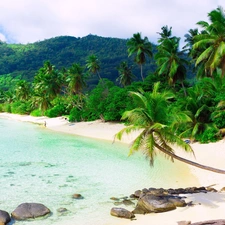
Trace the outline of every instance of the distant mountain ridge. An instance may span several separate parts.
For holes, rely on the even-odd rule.
[[[89,35],[82,38],[78,38],[70,36],[60,36],[33,43],[22,45],[24,44],[8,44],[1,42],[0,45],[0,75],[10,74],[14,77],[19,75],[23,78],[31,81],[40,67],[42,67],[44,62],[48,60],[59,69],[64,68],[62,67],[69,68],[74,63],[79,63],[83,66],[85,66],[87,57],[92,54],[94,54],[98,57],[101,64],[101,68],[100,73],[103,78],[107,78],[113,81],[115,81],[118,76],[117,68],[122,61],[128,61],[130,65],[134,65],[133,73],[138,77],[140,72],[138,66],[134,64],[133,59],[128,57],[126,44],[128,40],[116,38],[107,38],[94,35]],[[150,71],[154,71],[155,66],[152,60],[144,66],[144,72]],[[157,47],[154,46],[154,52]]]

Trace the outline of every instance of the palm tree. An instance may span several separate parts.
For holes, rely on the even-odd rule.
[[[178,100],[178,104],[181,106],[180,110],[182,110],[191,119],[188,121],[184,121],[182,124],[181,122],[179,127],[182,127],[184,130],[180,133],[180,137],[185,137],[185,138],[189,137],[192,142],[195,140],[198,135],[202,134],[205,130],[215,128],[213,129],[217,129],[215,125],[212,121],[211,118],[211,114],[213,110],[213,106],[212,108],[209,102],[207,102],[207,101],[209,97],[207,92],[204,93],[204,92],[201,86],[196,85],[195,87],[192,87],[187,90],[188,94],[187,98],[182,98]]]
[[[17,82],[15,90],[16,95],[17,99],[26,101],[29,99],[30,95],[30,85],[27,81],[23,80],[21,80]]]
[[[34,82],[33,83],[35,91],[36,92],[40,93],[49,97],[50,99],[51,100],[55,98],[60,92],[61,91],[62,81],[61,76],[52,64],[48,61],[46,61],[43,67],[39,69],[38,73],[37,74],[34,78]]]
[[[164,36],[160,39],[160,43],[161,43],[158,47],[158,51],[155,55],[156,64],[158,65],[158,74],[161,75],[165,75],[168,79],[168,81],[170,85],[175,84],[175,82],[179,80],[180,81],[184,91],[186,97],[186,93],[185,88],[183,82],[185,80],[186,76],[186,66],[188,65],[188,61],[183,58],[184,52],[185,51],[179,51],[179,46],[180,38],[174,37],[164,37]],[[170,31],[168,34],[171,34],[171,28]]]
[[[67,80],[68,84],[69,92],[72,94],[77,94],[81,93],[82,89],[86,86],[85,79],[84,81],[83,69],[79,64],[75,63],[70,67],[69,72],[69,76]]]
[[[144,82],[143,72],[142,69],[142,65],[146,63],[146,58],[148,57],[152,57],[152,46],[147,37],[145,37],[142,40],[141,33],[137,33],[132,35],[134,36],[127,41],[128,53],[129,58],[130,56],[135,54],[135,59],[134,59],[137,64],[140,65],[141,71],[141,77]]]
[[[134,79],[134,75],[132,73],[132,68],[129,66],[128,66],[127,62],[123,61],[125,62],[121,62],[121,63],[118,68],[117,67],[119,74],[119,78],[118,76],[117,81],[119,81],[119,83],[125,87],[126,86],[131,84],[133,79]]]
[[[150,165],[154,165],[154,161],[158,150],[171,158],[171,160],[177,159],[178,160],[193,166],[203,169],[219,173],[225,174],[225,170],[220,170],[199,164],[176,155],[173,146],[176,145],[188,152],[194,153],[190,145],[188,144],[175,134],[174,133],[168,124],[168,121],[170,121],[168,110],[169,100],[174,97],[172,93],[168,91],[165,91],[161,93],[158,92],[159,86],[159,82],[154,85],[153,91],[144,93],[132,92],[131,93],[137,105],[137,107],[132,110],[125,112],[122,117],[123,120],[129,120],[130,125],[126,127],[116,134],[116,138],[121,139],[123,134],[125,133],[129,134],[133,131],[140,130],[141,132],[139,136],[134,140],[130,150],[131,155],[135,151],[139,150],[143,150],[146,155],[150,160]]]
[[[100,68],[100,64],[98,59],[96,55],[92,54],[93,55],[90,55],[86,61],[86,66],[88,69],[90,73],[97,74],[99,78],[100,81],[102,79],[99,72]]]
[[[222,77],[224,77],[225,73],[225,16],[224,11],[222,7],[219,7],[215,10],[211,11],[208,15],[209,19],[211,23],[210,24],[207,22],[203,21],[199,21],[197,24],[201,26],[204,30],[204,32],[200,34],[195,37],[195,42],[193,46],[194,50],[198,50],[202,52],[201,53],[198,57],[196,61],[196,66],[197,66],[202,62],[204,62],[204,67],[206,71],[209,71],[211,76],[213,76],[213,72],[219,67],[222,71]]]

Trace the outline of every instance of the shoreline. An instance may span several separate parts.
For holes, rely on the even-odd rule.
[[[224,219],[220,217],[222,216],[225,209],[225,193],[217,192],[218,193],[198,194],[187,195],[187,199],[197,204],[193,207],[179,208],[173,211],[159,214],[136,215],[136,220],[131,221],[123,219],[117,224],[130,225],[146,225],[150,223],[153,224],[165,225],[165,221],[167,221],[166,225],[175,225],[179,221],[191,221],[192,223],[202,221],[216,219]],[[64,117],[51,118],[43,117],[34,117],[26,115],[21,115],[5,113],[0,113],[0,118],[34,123],[44,126],[46,123],[46,128],[53,131],[103,140],[114,141],[114,136],[120,130],[125,127],[123,124],[115,123],[103,122],[99,120],[90,122],[69,123]],[[221,169],[225,169],[225,139],[218,142],[207,144],[203,144],[195,143],[191,145],[195,153],[196,158],[178,150],[177,155],[199,163]],[[212,187],[219,191],[223,187],[225,187],[225,175],[218,174],[189,166],[191,173],[196,177],[200,185],[205,187],[213,185]],[[137,132],[131,136],[125,136],[121,141],[115,140],[116,141],[129,145],[138,134]],[[143,189],[147,187],[139,187]],[[71,224],[63,224],[67,225]]]

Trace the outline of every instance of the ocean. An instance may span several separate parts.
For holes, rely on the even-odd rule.
[[[149,161],[140,153],[136,153],[128,158],[129,146],[125,144],[93,139],[54,132],[35,124],[5,119],[0,119],[0,194],[0,209],[10,213],[20,204],[26,202],[32,202],[41,203],[48,207],[51,211],[51,215],[46,218],[27,221],[13,221],[9,224],[22,225],[86,225],[115,225],[120,223],[121,219],[110,216],[110,209],[115,206],[111,197],[123,197],[128,196],[138,189],[154,187],[174,188],[192,186],[194,178],[190,173],[189,168],[185,165],[181,163],[174,164],[160,155],[156,160],[154,168],[149,166]],[[76,193],[80,194],[85,198],[77,200],[71,197]],[[64,214],[57,211],[61,208],[66,208],[67,210]],[[127,207],[122,205],[118,207]]]

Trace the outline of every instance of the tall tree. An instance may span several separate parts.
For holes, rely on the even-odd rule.
[[[140,65],[141,73],[141,77],[144,82],[143,70],[142,67],[146,62],[147,57],[152,57],[152,46],[147,37],[145,37],[142,40],[141,33],[137,33],[132,35],[134,36],[127,41],[128,52],[128,56],[135,55],[135,59],[134,59],[137,64]]]
[[[197,50],[201,51],[201,53],[198,57],[196,61],[196,66],[197,66],[202,62],[204,62],[204,67],[206,71],[209,71],[211,76],[213,76],[213,72],[215,72],[216,68],[220,68],[222,71],[222,77],[224,77],[225,73],[225,16],[224,11],[222,7],[219,7],[215,10],[211,11],[208,15],[208,17],[210,21],[210,23],[203,21],[199,21],[197,24],[201,26],[204,30],[204,32],[200,34],[195,37],[195,42],[193,46],[194,49]]]
[[[83,72],[83,68],[79,65],[81,64],[74,63],[68,70],[69,74],[68,79],[67,77],[68,86],[70,94],[77,94],[81,93],[82,89],[86,86],[85,80]]]
[[[186,68],[188,64],[188,62],[184,57],[184,51],[179,51],[179,46],[180,38],[168,36],[164,36],[164,32],[161,33],[161,35],[163,35],[159,40],[160,45],[158,47],[158,51],[155,55],[156,62],[158,66],[158,74],[166,76],[170,85],[174,84],[176,81],[180,81],[184,90],[184,94],[186,95],[185,87],[184,86],[183,81],[185,80],[186,76]],[[171,29],[170,27],[170,32],[165,32],[169,35],[171,35]],[[162,27],[163,31],[166,28]]]
[[[17,99],[20,100],[25,101],[29,99],[31,92],[30,88],[30,84],[26,81],[25,80],[21,80],[17,82],[15,91]]]
[[[180,147],[187,152],[194,153],[190,145],[176,135],[171,128],[168,123],[171,119],[169,116],[168,109],[169,101],[173,96],[172,92],[165,91],[161,93],[158,92],[159,87],[159,83],[155,83],[154,87],[152,92],[141,93],[135,92],[130,92],[133,98],[137,105],[133,110],[127,111],[123,114],[122,119],[129,121],[130,125],[121,130],[116,136],[119,139],[121,139],[124,133],[130,133],[139,130],[141,134],[134,140],[130,150],[131,155],[135,151],[142,150],[150,160],[150,164],[154,166],[154,161],[157,154],[157,150],[163,153],[172,160],[176,159],[183,162],[196,167],[207,170],[219,173],[225,174],[225,171],[213,168],[199,164],[176,155],[173,146],[175,145]]]
[[[33,85],[34,94],[33,99],[33,105],[38,105],[42,112],[46,110],[47,108],[51,106],[51,100],[53,100],[61,91],[62,80],[60,75],[53,65],[48,61],[46,61],[43,67],[38,70],[38,72],[34,78]]]
[[[101,77],[99,72],[100,70],[100,63],[96,55],[92,54],[93,55],[90,55],[86,61],[86,66],[88,69],[90,73],[97,74],[99,78],[100,81],[101,79]]]
[[[117,79],[121,85],[125,87],[126,86],[131,84],[133,79],[134,79],[134,75],[132,73],[132,69],[127,63],[127,62],[123,61],[125,62],[121,62],[121,63],[118,67],[119,77]]]

